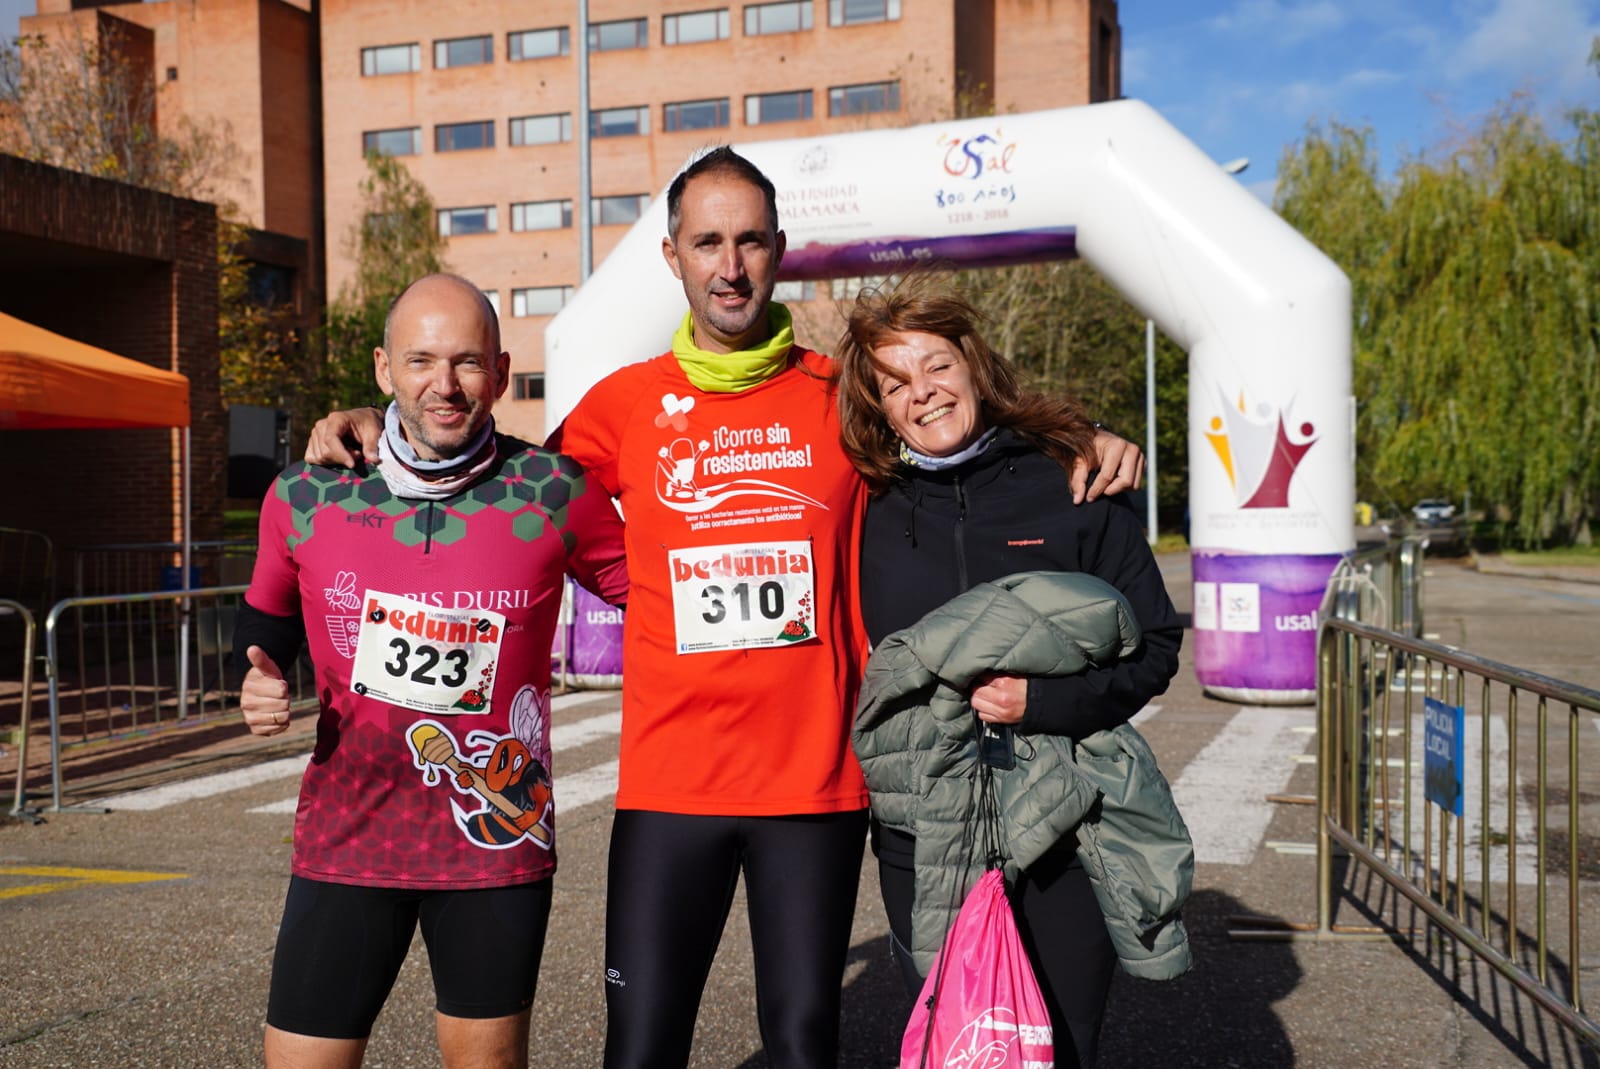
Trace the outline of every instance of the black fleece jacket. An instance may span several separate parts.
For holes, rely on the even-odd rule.
[[[1135,513],[1120,495],[1074,506],[1066,472],[1055,461],[1004,429],[984,453],[951,470],[902,469],[902,476],[868,504],[862,541],[861,597],[864,622],[874,644],[979,583],[1026,570],[1084,571],[1104,579],[1128,598],[1145,636],[1138,652],[1112,666],[1068,677],[1030,679],[1026,711],[1018,731],[1082,737],[1127,721],[1154,697],[1164,692],[1177,669],[1183,629]]]

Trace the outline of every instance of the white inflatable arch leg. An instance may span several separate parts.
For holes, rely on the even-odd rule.
[[[1190,491],[1195,669],[1202,685],[1218,697],[1256,703],[1304,703],[1315,696],[1317,610],[1333,565],[1354,546],[1350,293],[1348,280],[1334,264],[1142,102],[1125,100],[1075,108],[735,147],[775,181],[788,247],[782,278],[815,279],[889,274],[924,259],[987,267],[1081,255],[1190,354]],[[590,385],[621,365],[660,353],[685,311],[681,289],[660,258],[667,213],[662,195],[546,330],[547,412],[552,429]]]

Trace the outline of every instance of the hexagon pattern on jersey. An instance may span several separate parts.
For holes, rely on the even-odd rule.
[[[452,545],[467,537],[474,518],[488,508],[511,514],[513,535],[526,542],[536,541],[551,527],[564,535],[569,504],[586,489],[581,468],[570,458],[500,436],[501,454],[495,473],[457,495],[438,501],[419,501],[395,497],[379,474],[298,463],[287,468],[274,483],[274,492],[291,507],[294,530],[288,541],[290,551],[314,535],[314,518],[321,508],[332,505],[353,517],[372,509],[387,517],[383,525],[404,546]]]

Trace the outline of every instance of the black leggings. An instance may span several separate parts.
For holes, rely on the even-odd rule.
[[[1069,836],[1050,850],[1008,890],[1019,932],[1051,1016],[1057,1069],[1093,1069],[1097,1062],[1099,1038],[1108,994],[1117,958],[1091,883]],[[909,952],[914,883],[914,837],[874,824],[873,845],[878,858],[881,891],[891,928],[891,950],[912,997],[918,994],[924,979],[912,965]]]
[[[837,1056],[841,986],[855,907],[867,811],[768,817],[703,816],[620,809],[615,815],[610,847],[606,932],[607,1069],[664,1068],[687,1065],[701,995],[731,906],[740,870],[745,874],[760,1036],[770,1065],[778,1069],[835,1066]]]

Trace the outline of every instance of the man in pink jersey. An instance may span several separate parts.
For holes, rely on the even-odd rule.
[[[701,995],[741,875],[745,879],[761,1036],[769,1065],[825,1068],[837,1062],[840,994],[865,838],[867,795],[848,734],[867,644],[856,607],[858,534],[866,490],[839,446],[830,359],[795,344],[790,313],[771,298],[785,246],[772,183],[754,165],[724,146],[695,159],[670,185],[664,255],[690,305],[667,353],[614,372],[585,395],[547,444],[572,456],[623,506],[632,589],[624,636],[623,727],[607,886],[607,1069],[686,1065]],[[355,461],[340,435],[359,434],[365,455],[372,456],[372,422],[358,411],[320,421],[306,453],[335,463]],[[1094,492],[1134,485],[1143,459],[1112,437]]]
[[[529,1020],[550,905],[555,856],[549,712],[549,655],[566,573],[615,604],[628,594],[621,523],[610,501],[575,461],[495,432],[491,408],[506,387],[509,368],[492,306],[474,285],[455,276],[435,275],[416,281],[395,301],[374,359],[378,385],[393,398],[371,472],[294,464],[276,479],[263,504],[257,562],[234,638],[248,665],[240,706],[251,732],[268,736],[286,730],[291,712],[283,671],[308,639],[320,703],[317,746],[301,786],[290,884],[274,960],[265,1043],[267,1066],[356,1066],[419,924],[433,965],[439,1047],[446,1067],[526,1067]]]

